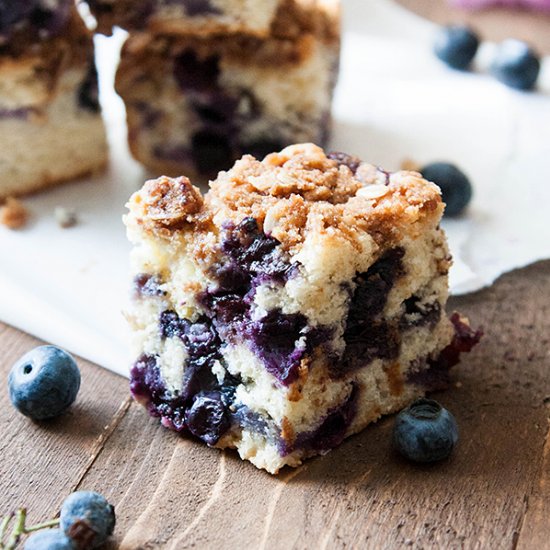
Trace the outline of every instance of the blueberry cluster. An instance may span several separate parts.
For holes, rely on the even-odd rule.
[[[507,86],[520,90],[530,90],[535,87],[540,71],[541,64],[539,55],[525,42],[513,39],[508,39],[498,45],[490,70],[491,74],[498,80]],[[434,51],[437,57],[449,66],[456,69],[465,70],[469,68],[477,52],[480,42],[479,36],[469,27],[465,25],[452,25],[439,29],[434,42]]]
[[[25,550],[92,550],[103,546],[114,532],[116,520],[114,508],[100,493],[89,491],[78,491],[69,495],[65,500],[62,506],[59,519],[49,521],[36,525],[26,526],[26,509],[22,508],[13,514],[1,519],[0,548],[14,549],[24,535],[31,534],[24,544]],[[7,545],[3,544],[3,537],[8,531],[10,523],[14,523]]]

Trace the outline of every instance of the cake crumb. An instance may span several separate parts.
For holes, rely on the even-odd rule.
[[[0,223],[10,229],[14,230],[23,228],[27,224],[29,216],[29,212],[20,201],[12,197],[8,197],[0,208]]]
[[[56,221],[60,227],[65,228],[69,228],[75,226],[78,222],[77,214],[74,210],[68,209],[64,207],[59,206],[55,208],[54,215]]]

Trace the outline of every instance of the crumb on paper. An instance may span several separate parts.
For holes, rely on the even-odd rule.
[[[69,228],[75,226],[78,222],[77,215],[75,211],[64,207],[59,206],[55,207],[54,216],[59,226],[63,228]]]
[[[26,207],[18,200],[12,197],[8,197],[0,208],[0,224],[14,230],[23,228],[28,223],[29,213]]]
[[[410,158],[406,158],[404,159],[403,159],[400,165],[400,169],[405,171],[420,172],[421,167],[419,163]]]

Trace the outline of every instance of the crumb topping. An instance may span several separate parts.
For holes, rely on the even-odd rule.
[[[141,191],[133,196],[131,200],[131,207],[139,212],[139,218],[144,225],[153,230],[166,229],[175,230],[192,221],[192,216],[200,212],[203,205],[203,198],[198,188],[194,187],[187,177],[174,178],[162,177],[158,179],[147,181]]]
[[[374,166],[340,154],[326,155],[322,149],[312,144],[298,144],[286,148],[259,161],[248,155],[239,160],[231,170],[220,173],[217,180],[211,183],[209,192],[203,197],[187,178],[172,179],[165,177],[146,183],[143,189],[132,197],[130,205],[133,215],[147,230],[164,237],[168,236],[166,230],[194,231],[194,242],[204,240],[203,232],[218,232],[228,220],[237,223],[248,217],[254,217],[264,232],[280,241],[283,248],[292,254],[296,253],[309,234],[330,235],[356,243],[361,233],[368,232],[378,244],[385,243],[390,245],[406,234],[413,236],[425,230],[427,226],[436,227],[442,215],[443,206],[438,188],[414,172],[388,173]]]
[[[9,196],[5,201],[4,205],[0,209],[0,223],[10,229],[21,229],[27,224],[29,216],[29,212],[20,201]]]

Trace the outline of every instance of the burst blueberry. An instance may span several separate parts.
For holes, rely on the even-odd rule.
[[[468,68],[476,55],[480,42],[478,36],[470,27],[463,25],[450,25],[452,26],[442,27],[438,32],[434,44],[434,51],[437,57],[449,66],[456,69],[463,70]]]
[[[407,408],[400,412],[396,419],[393,434],[394,447],[406,458],[415,462],[427,463],[443,460],[450,455],[458,440],[458,428],[455,419],[451,413],[434,400],[426,399],[419,399]]]
[[[495,78],[507,86],[520,90],[529,90],[535,87],[539,74],[541,65],[539,56],[524,42],[512,38],[501,43],[498,47],[495,57],[491,66],[491,72]]]
[[[75,400],[80,387],[80,372],[76,363],[70,354],[55,346],[48,345],[35,348],[26,354],[12,367],[8,379],[8,387],[10,398],[14,406],[23,414],[35,420],[41,420],[56,417],[65,411]]]
[[[76,547],[70,538],[69,539],[61,529],[51,529],[37,532],[28,538],[25,543],[24,550],[76,550]]]
[[[473,192],[471,183],[469,179],[456,165],[445,162],[437,162],[426,165],[421,170],[423,177],[439,186],[441,190],[443,200],[445,203],[445,216],[457,216],[463,212],[471,200]]]
[[[114,508],[101,494],[90,491],[77,491],[68,496],[62,506],[60,516],[60,525],[65,534],[73,541],[75,548],[82,549],[92,549],[103,545],[109,537],[113,533],[116,521]]]
[[[226,409],[220,393],[216,392],[200,393],[195,398],[192,407],[186,412],[186,422],[190,432],[210,445],[215,445],[223,434],[228,430],[230,424]]]

